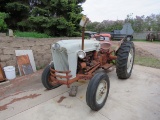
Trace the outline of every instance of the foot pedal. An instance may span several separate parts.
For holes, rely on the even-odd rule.
[[[70,92],[69,91],[69,96],[75,97],[77,93],[78,89],[78,86],[72,86]]]

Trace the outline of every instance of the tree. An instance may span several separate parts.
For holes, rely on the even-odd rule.
[[[31,29],[34,30],[41,32],[48,33],[46,34],[57,36],[76,36],[80,35],[80,28],[79,23],[82,16],[82,14],[79,14],[82,12],[82,8],[79,4],[80,2],[84,2],[85,0],[81,1],[73,0],[52,0],[44,1],[40,0],[42,1],[38,4],[33,4],[31,16],[28,19],[28,20],[31,24]]]
[[[129,23],[128,22],[132,24],[133,24],[134,20],[133,17],[133,13],[129,13],[131,14],[128,14],[125,20],[124,19],[125,23]]]
[[[160,31],[160,14],[157,14],[156,17],[156,27],[157,25],[156,31]]]
[[[5,20],[8,16],[9,15],[3,12],[0,12],[0,31],[5,31],[7,29],[7,25],[5,21]]]
[[[28,20],[31,24],[30,23],[30,28],[37,31],[46,33],[50,35],[61,36],[76,36],[80,35],[80,28],[79,23],[82,16],[81,11],[82,13],[82,9],[81,5],[78,4],[86,1],[84,0],[79,1],[75,0],[70,0],[72,1],[66,0],[53,0],[47,1],[49,0],[44,0],[39,4],[34,4],[34,7],[32,7],[32,11],[31,15],[28,19]],[[39,26],[38,28],[36,27]]]
[[[118,21],[120,20],[114,21],[109,20],[105,20],[100,23],[101,22],[91,22],[87,24],[86,29],[87,30],[91,31],[95,31],[99,33],[102,32],[110,32],[117,29],[118,30],[122,29],[123,21]]]
[[[145,21],[144,23],[145,19],[145,16],[144,15],[142,16],[136,16],[136,18],[134,20],[134,24],[132,25],[134,30],[137,32],[143,32],[145,29]]]
[[[81,11],[82,13],[82,8],[80,4],[81,3],[85,2],[85,0],[22,0],[24,1],[18,0],[0,0],[0,4],[5,5],[0,7],[0,11],[8,13],[10,17],[6,21],[9,27],[9,28],[18,30],[23,31],[35,31],[44,33],[55,36],[76,36],[80,35],[80,28],[79,23],[82,16]]]
[[[18,0],[1,0],[0,3],[1,4],[0,11],[8,13],[9,16],[7,20],[6,18],[6,22],[9,28],[16,29],[17,29],[18,26],[16,25],[20,22],[28,18],[29,12],[30,8],[29,10],[28,0],[22,0],[24,1]]]
[[[89,22],[86,27],[86,30],[91,31],[96,31],[96,28],[95,30],[96,26],[100,23],[98,22]]]

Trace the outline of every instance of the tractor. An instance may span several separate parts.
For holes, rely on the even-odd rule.
[[[42,74],[42,84],[43,84],[45,88],[49,90],[54,89],[62,85],[67,85],[69,88],[71,84],[80,80],[90,80],[87,88],[86,95],[86,102],[87,104],[92,110],[97,111],[101,109],[105,104],[108,96],[110,87],[110,83],[109,78],[106,72],[106,70],[107,70],[113,66],[116,66],[116,72],[119,79],[126,79],[130,77],[132,72],[133,64],[134,64],[135,48],[133,42],[127,40],[127,37],[125,37],[120,41],[115,49],[112,49],[112,43],[110,37],[110,35],[100,34],[99,35],[95,35],[95,37],[90,39],[85,39],[84,41],[84,36],[82,36],[82,39],[67,40],[63,40],[59,41],[52,45],[51,49],[52,53],[52,57],[53,61],[45,68]],[[100,72],[95,72],[100,68],[104,70]]]
[[[147,34],[146,39],[148,41],[154,42],[152,41],[155,40],[156,37],[155,34],[150,32],[150,33]]]

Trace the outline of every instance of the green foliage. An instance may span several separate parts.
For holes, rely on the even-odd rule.
[[[95,31],[96,26],[100,23],[98,22],[91,22],[87,24],[86,29],[87,30],[91,31]]]
[[[129,14],[128,14],[125,20],[121,20],[113,21],[105,20],[101,22],[91,22],[88,24],[87,25],[86,30],[100,32],[110,32],[114,30],[121,30],[124,23],[128,22],[132,24],[132,27],[135,32],[152,31],[160,31],[160,14],[154,15],[156,14],[152,14],[149,16],[145,17],[144,15],[140,16],[136,16],[134,19],[133,14],[133,13]]]
[[[140,16],[135,16],[137,17],[133,18],[133,14],[129,14],[125,20],[125,22],[129,21],[132,25],[133,28],[135,32],[151,31],[160,31],[160,14],[154,15],[156,14],[152,14],[150,15],[145,17],[144,15]]]
[[[8,18],[8,14],[4,13],[5,12],[0,12],[0,31],[4,31],[7,30],[7,25],[5,21],[6,18]]]
[[[43,16],[48,16],[49,12],[49,10],[47,10],[37,7],[35,7],[32,11],[32,16],[42,15]]]
[[[8,11],[20,12],[24,11],[22,12],[29,12],[29,6],[26,5],[22,3],[16,2],[12,2],[14,3],[7,3],[6,7]]]
[[[24,32],[16,31],[15,34],[15,36],[20,37],[25,37],[38,38],[49,38],[51,37],[46,34],[34,32]]]
[[[66,0],[51,0],[50,3],[51,7],[50,8],[50,14],[53,16],[48,16],[50,20],[46,23],[42,25],[44,30],[44,32],[49,31],[45,29],[49,29],[53,32],[49,33],[49,34],[57,36],[73,36],[77,35],[77,32],[80,32],[79,22],[82,16],[80,13],[82,12],[82,10],[81,6],[77,5],[79,4],[75,2],[77,1],[75,0],[70,1]]]
[[[26,21],[27,17],[28,18],[30,10],[30,8],[28,4],[28,1],[25,0],[23,1],[14,0],[10,1],[6,0],[5,6],[4,9],[5,7],[4,11],[8,13],[10,17],[6,20],[7,24],[10,29],[19,29],[18,27],[18,23],[21,22]]]
[[[118,30],[122,29],[123,21],[117,21],[119,20],[115,21],[111,21],[105,20],[102,22],[92,22],[94,23],[90,22],[88,25],[87,23],[86,30],[93,31],[95,31],[99,33],[102,32],[110,32],[114,30]]]
[[[81,30],[79,24],[80,20],[82,16],[81,11],[82,13],[82,8],[80,4],[81,3],[85,2],[85,0],[28,0],[22,0],[24,1],[18,0],[0,0],[0,4],[4,6],[0,6],[0,11],[3,11],[8,13],[10,17],[10,18],[6,20],[7,23],[9,28],[15,30],[15,29],[21,31],[35,31],[40,33],[44,33],[53,36],[76,36],[80,35]]]

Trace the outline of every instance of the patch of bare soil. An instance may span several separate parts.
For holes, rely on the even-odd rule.
[[[156,58],[154,55],[147,51],[141,48],[136,45],[135,46],[135,54],[136,56],[147,57],[152,58]],[[112,41],[112,46],[113,44],[114,48],[118,45],[118,42],[116,41]]]
[[[135,54],[136,56],[147,57],[152,58],[156,58],[154,55],[143,49],[135,45]]]

